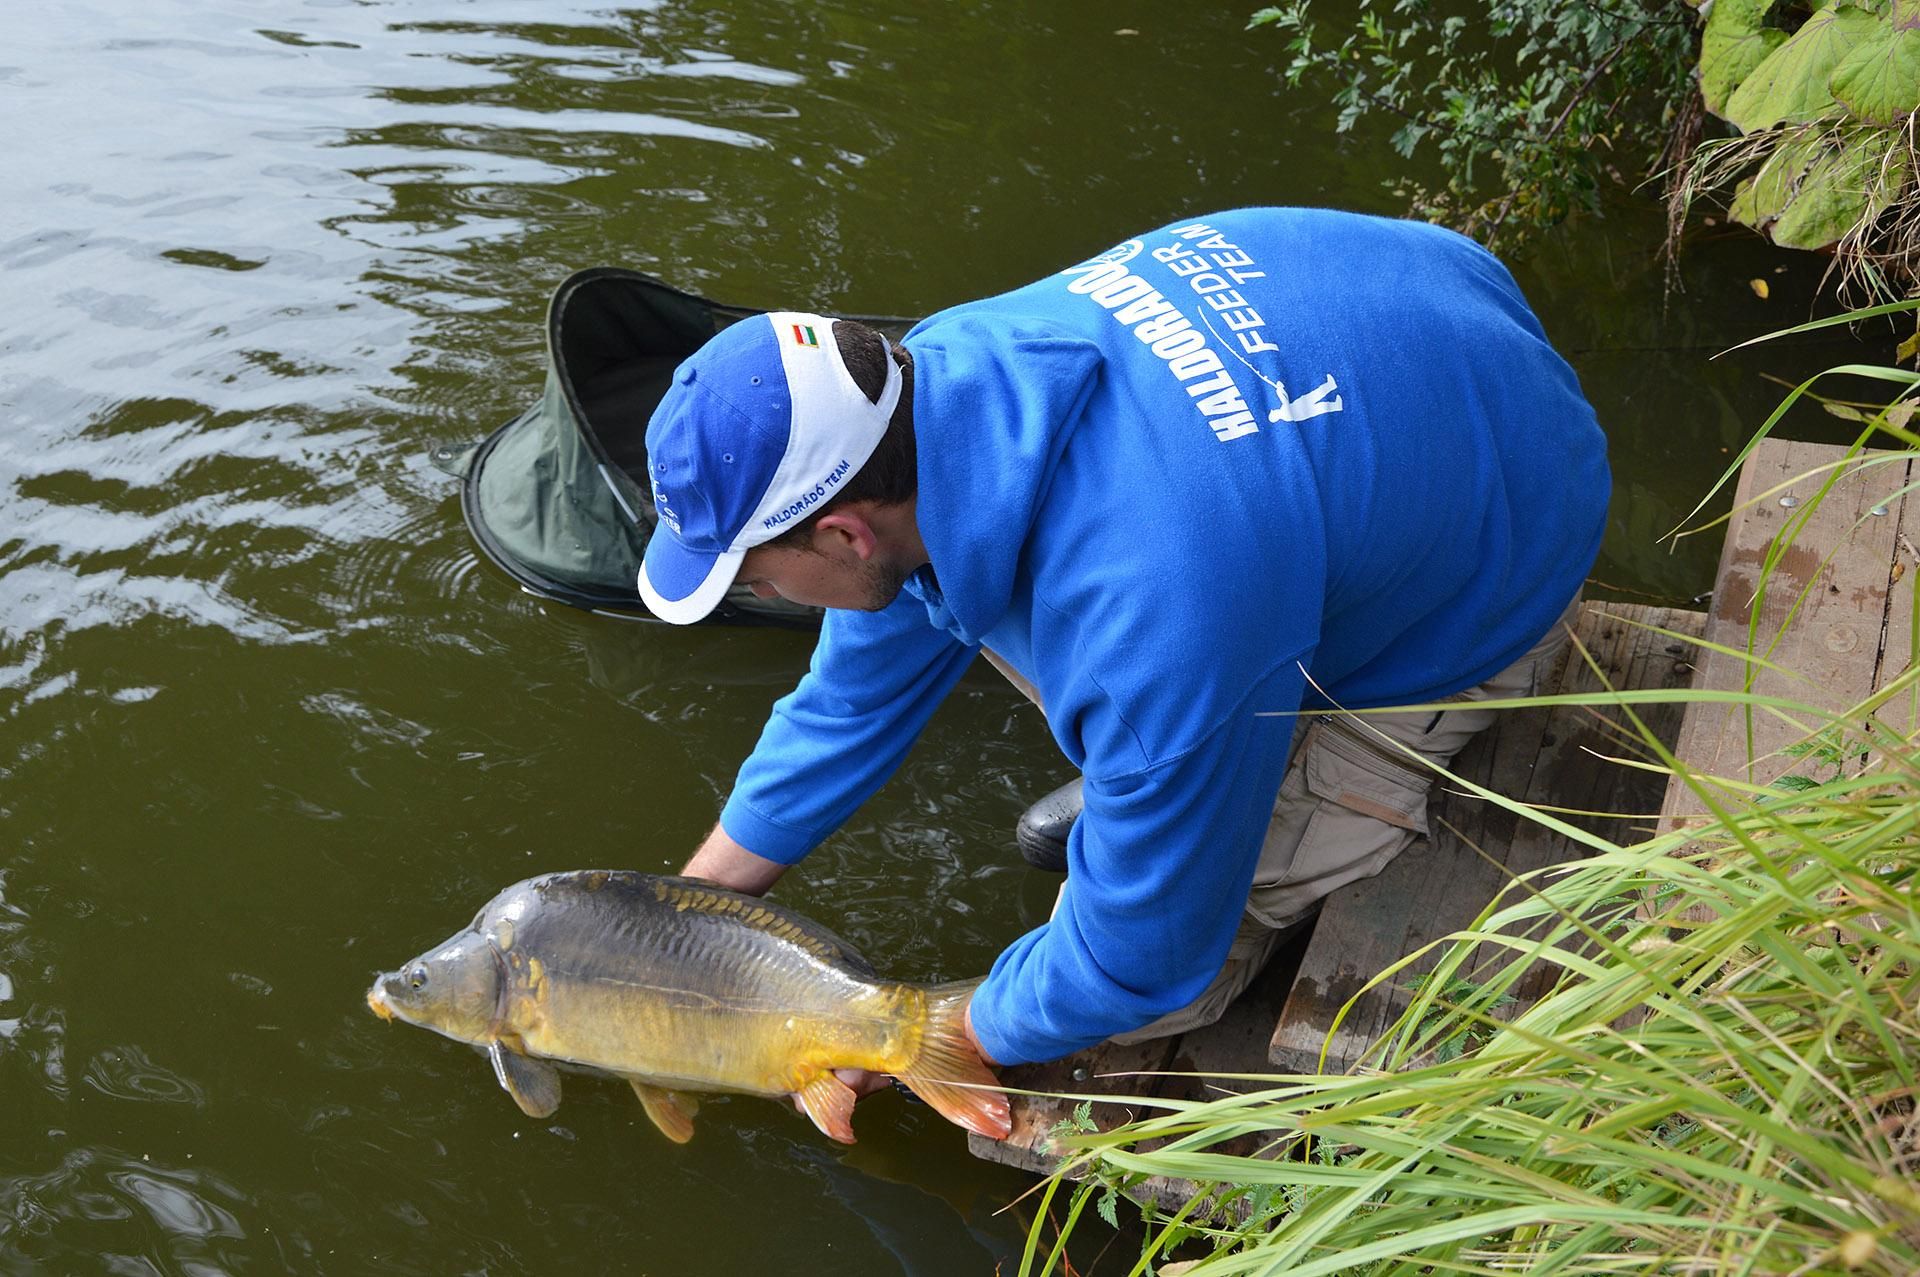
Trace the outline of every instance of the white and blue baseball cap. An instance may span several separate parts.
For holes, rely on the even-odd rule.
[[[650,419],[646,441],[652,495],[659,519],[637,578],[641,597],[655,616],[680,625],[705,618],[732,585],[746,551],[780,535],[836,494],[870,457],[886,429],[902,391],[902,374],[894,358],[886,359],[887,379],[878,403],[868,400],[843,364],[828,318],[801,312],[774,312],[747,318],[724,328],[676,369],[673,383]]]

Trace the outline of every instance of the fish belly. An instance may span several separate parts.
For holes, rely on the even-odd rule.
[[[551,984],[543,1015],[520,1036],[530,1053],[673,1087],[776,1095],[793,1091],[826,1068],[851,1067],[886,1071],[911,1057],[911,1035],[901,1023],[913,990],[871,986],[836,1008],[769,1005],[766,998],[729,998],[687,989],[637,988],[630,984],[599,981],[589,984]]]
[[[755,902],[729,903],[729,912],[713,913],[703,892],[660,888],[644,881],[634,891],[602,890],[555,902],[523,921],[507,958],[516,976],[511,1021],[529,1053],[682,1088],[780,1094],[794,1090],[826,1068],[853,1067],[886,1071],[910,1061],[918,1049],[926,996],[917,987],[866,979],[787,923],[785,916]]]

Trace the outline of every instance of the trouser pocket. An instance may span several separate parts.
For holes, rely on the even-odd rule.
[[[1344,884],[1375,874],[1417,837],[1427,834],[1427,807],[1434,773],[1414,758],[1397,756],[1394,746],[1373,736],[1365,724],[1321,717],[1303,732],[1279,794],[1257,866],[1247,911],[1270,927],[1285,927],[1311,912],[1322,898]]]

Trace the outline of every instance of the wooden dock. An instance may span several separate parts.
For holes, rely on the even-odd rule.
[[[1743,466],[1709,613],[1606,603],[1586,603],[1576,626],[1577,645],[1546,691],[1710,687],[1779,694],[1834,712],[1853,706],[1914,663],[1920,607],[1910,578],[1920,574],[1920,494],[1905,493],[1920,465],[1885,453],[1848,459],[1843,448],[1766,441]],[[1433,799],[1431,839],[1417,842],[1381,874],[1331,895],[1312,930],[1292,944],[1218,1024],[1172,1039],[1127,1047],[1106,1044],[1063,1061],[1006,1070],[1009,1085],[1037,1091],[1196,1098],[1233,1084],[1205,1077],[1139,1075],[1348,1071],[1408,1003],[1421,964],[1359,997],[1335,1033],[1332,1020],[1374,974],[1428,942],[1470,922],[1513,874],[1579,857],[1579,848],[1534,823],[1443,784]],[[1644,747],[1614,711],[1559,707],[1508,712],[1455,760],[1455,772],[1505,796],[1591,815],[1570,819],[1617,842],[1631,842],[1704,811],[1695,791],[1658,773],[1605,762],[1609,756],[1644,757]],[[1808,761],[1782,751],[1806,734],[1792,723],[1704,704],[1643,707],[1641,719],[1693,769],[1765,784]],[[1059,1165],[1049,1134],[1074,1108],[1071,1100],[1015,1098],[1013,1135],[1004,1143],[970,1137],[975,1155],[1046,1174]],[[1920,696],[1909,693],[1876,709],[1867,728],[1910,737],[1920,723]],[[1192,1187],[1180,1180],[1140,1184],[1135,1192],[1167,1208],[1184,1204]],[[1776,670],[1755,670],[1740,658],[1695,646],[1700,636],[1730,649],[1759,651]],[[1137,1115],[1121,1103],[1095,1105],[1093,1118],[1104,1130]],[[1520,986],[1517,1010],[1543,991]]]
[[[1700,687],[1750,690],[1800,702],[1837,714],[1859,703],[1910,666],[1914,657],[1916,605],[1913,580],[1920,567],[1920,495],[1904,491],[1920,478],[1906,454],[1865,453],[1849,461],[1843,447],[1768,440],[1744,464],[1734,499],[1738,515],[1724,541],[1706,635],[1711,642],[1738,651],[1752,650],[1776,669],[1757,667],[1735,655],[1707,650],[1701,660]],[[1792,771],[1807,775],[1812,759],[1782,752],[1805,736],[1805,727],[1768,714],[1747,715],[1732,706],[1697,704],[1686,714],[1676,754],[1695,771],[1765,785]],[[1905,740],[1920,726],[1920,699],[1909,693],[1881,706],[1859,725],[1869,734],[1884,730]],[[1678,782],[1667,793],[1662,819],[1677,825],[1706,811],[1699,793]]]

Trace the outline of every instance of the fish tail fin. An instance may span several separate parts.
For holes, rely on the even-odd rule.
[[[994,1139],[1005,1139],[1012,1129],[1008,1097],[965,1033],[965,1017],[968,1003],[981,982],[977,979],[927,988],[928,1016],[921,1047],[911,1065],[896,1072],[902,1081],[944,1117],[970,1131]]]

